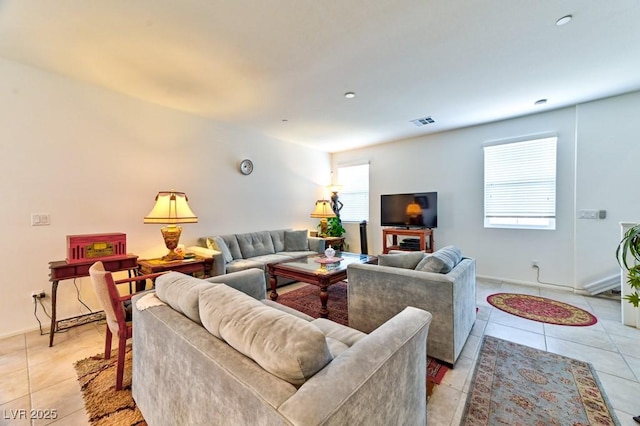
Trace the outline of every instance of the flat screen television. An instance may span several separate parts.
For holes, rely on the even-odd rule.
[[[387,226],[413,228],[437,228],[437,192],[425,192],[423,193],[393,194],[385,194],[381,195],[381,226]]]

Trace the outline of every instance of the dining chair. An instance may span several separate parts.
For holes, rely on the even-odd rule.
[[[118,284],[129,283],[133,281],[140,281],[148,279],[154,279],[163,273],[141,275],[115,281],[111,272],[106,271],[102,262],[98,261],[90,267],[89,272],[95,294],[101,306],[105,313],[106,321],[106,330],[105,351],[104,358],[109,359],[111,355],[112,335],[118,336],[118,352],[116,382],[116,390],[122,389],[126,345],[127,340],[132,337],[132,320],[131,315],[130,300],[133,294],[121,296],[117,287]]]

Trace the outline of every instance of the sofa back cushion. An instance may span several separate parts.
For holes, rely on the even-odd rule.
[[[409,252],[393,254],[386,254],[378,255],[378,265],[383,266],[397,267],[407,269],[415,269],[419,262],[422,261],[425,256],[425,253],[421,251],[417,252]]]
[[[447,246],[427,256],[423,260],[419,262],[415,269],[421,271],[447,274],[461,261],[462,257],[461,251],[457,247],[451,246]]]
[[[224,340],[232,347],[253,360],[268,372],[294,385],[300,385],[331,361],[332,357],[323,332],[316,326],[305,320],[266,305],[237,290],[222,284],[206,290],[200,294],[200,317],[205,328],[213,335]]]
[[[219,236],[212,236],[206,238],[206,244],[208,249],[216,250],[221,252],[226,262],[230,262],[234,260],[233,256],[229,248],[223,238]]]
[[[256,232],[240,234],[236,235],[240,250],[244,259],[247,259],[252,257],[275,253],[275,249],[269,231],[262,231],[260,232]]]
[[[224,235],[219,235],[225,243],[231,253],[233,259],[242,259],[243,257],[242,253],[240,249],[236,234],[228,234]]]
[[[269,231],[270,234],[272,238],[273,246],[274,244],[274,249],[276,253],[281,252],[285,250],[285,239],[285,232],[289,230],[290,229],[280,229],[278,230],[273,230]]]
[[[202,290],[219,284],[212,283],[180,273],[174,272],[170,272],[158,277],[155,282],[156,293],[158,298],[169,305],[175,310],[183,314],[196,323],[201,324],[199,309],[199,297]]]
[[[307,230],[289,230],[284,232],[284,251],[305,251],[309,250],[308,238],[308,234]]]

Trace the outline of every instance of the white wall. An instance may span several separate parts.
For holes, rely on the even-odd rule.
[[[128,251],[144,258],[162,256],[166,251],[158,225],[144,225],[142,219],[150,211],[157,191],[173,189],[187,192],[193,210],[199,217],[199,223],[184,225],[181,243],[193,245],[198,237],[216,233],[250,231],[286,227],[315,229],[316,221],[309,217],[314,201],[322,196],[329,177],[329,154],[267,138],[263,136],[132,99],[99,88],[0,59],[0,126],[2,137],[0,152],[2,207],[0,217],[4,232],[0,251],[3,267],[0,289],[0,337],[37,327],[30,291],[43,289],[50,294],[48,262],[66,258],[66,234],[121,232],[127,233]],[[63,318],[87,312],[77,300],[73,281],[63,281],[59,288],[58,318]],[[88,279],[78,280],[82,299],[97,310]],[[51,226],[30,227],[30,213],[50,213]],[[253,174],[245,176],[238,172],[237,165],[242,158],[251,158],[255,166]],[[39,317],[48,328],[48,320],[39,307]]]
[[[369,253],[379,253],[382,248],[379,206],[380,195],[386,193],[439,191],[439,215],[435,238],[436,248],[451,244],[459,246],[466,255],[477,258],[477,275],[508,281],[533,284],[537,283],[536,271],[529,266],[532,259],[538,260],[541,267],[540,281],[573,289],[581,289],[585,284],[615,272],[615,246],[619,235],[618,222],[622,220],[640,220],[639,203],[625,192],[638,177],[638,168],[633,166],[640,156],[637,136],[640,132],[638,120],[634,118],[640,110],[640,92],[574,107],[362,149],[334,154],[331,165],[362,160],[370,160],[370,194]],[[556,131],[558,138],[557,229],[553,231],[487,229],[483,228],[483,157],[482,146],[484,142]],[[577,221],[577,208],[607,209],[609,214],[605,220]],[[357,226],[348,226],[350,244],[359,248]]]
[[[599,279],[605,278],[619,273],[619,268],[615,259],[615,251],[620,239],[620,221],[640,222],[640,192],[636,186],[640,179],[640,92],[611,98],[578,106],[577,111],[577,183],[576,200],[578,209],[595,209],[607,211],[607,218],[603,220],[576,220],[576,280],[579,287]]]

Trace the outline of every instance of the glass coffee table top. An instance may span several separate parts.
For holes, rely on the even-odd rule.
[[[319,254],[302,258],[298,258],[277,263],[279,269],[285,269],[316,274],[321,275],[339,272],[346,270],[349,264],[356,263],[369,263],[377,259],[375,256],[371,256],[364,254],[336,251],[335,255],[333,259],[329,259],[324,256]]]

